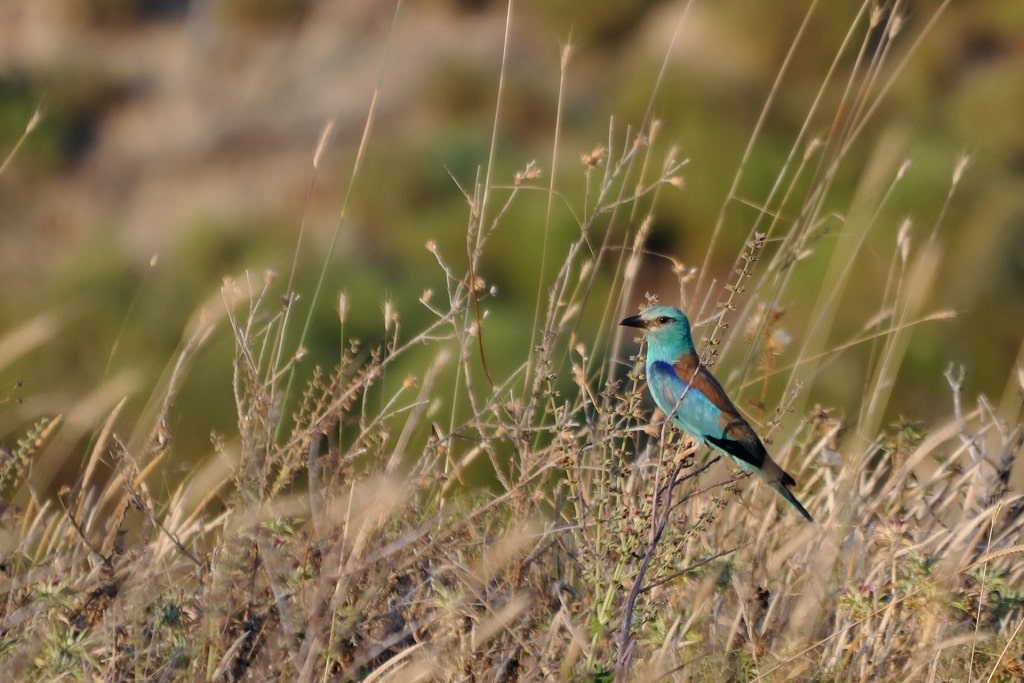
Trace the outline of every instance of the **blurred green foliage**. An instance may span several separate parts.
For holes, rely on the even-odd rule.
[[[658,24],[679,15],[669,3],[617,1],[580,8],[576,2],[524,2],[505,90],[494,169],[498,197],[510,193],[513,173],[535,159],[543,170],[538,188],[558,174],[547,259],[541,253],[548,204],[545,192],[523,192],[495,232],[480,277],[497,289],[485,338],[489,362],[498,374],[513,370],[534,340],[529,333],[538,286],[543,296],[567,243],[578,235],[587,178],[577,156],[609,141],[620,146],[649,109],[662,123],[660,141],[677,144],[688,159],[685,190],[661,197],[650,247],[692,266],[703,263],[711,231],[776,74],[791,47],[806,8],[801,4],[718,2],[684,25],[682,41],[701,49],[672,57],[653,103],[651,95],[671,33]],[[822,226],[821,244],[836,240],[861,173],[878,146],[895,140],[912,167],[878,219],[855,276],[864,283],[884,282],[901,220],[911,216],[914,245],[923,243],[936,225],[959,154],[971,154],[971,163],[935,233],[945,255],[928,310],[955,308],[960,317],[915,333],[893,407],[921,418],[948,413],[942,370],[952,361],[969,366],[968,391],[1001,392],[1018,347],[1024,310],[1024,202],[1024,143],[1017,115],[1023,110],[1024,14],[1015,0],[950,9],[897,80],[834,182],[834,223]],[[313,322],[308,364],[332,365],[342,344],[336,310],[340,292],[350,295],[344,334],[373,343],[383,338],[383,302],[394,301],[408,331],[420,328],[430,315],[417,301],[426,289],[443,294],[444,276],[424,244],[432,239],[445,259],[465,263],[468,205],[457,184],[471,192],[487,165],[498,82],[493,63],[467,60],[455,52],[414,88],[399,93],[401,113],[377,121]],[[51,253],[28,253],[47,277],[32,283],[0,281],[12,293],[0,313],[8,324],[60,304],[76,309],[70,331],[13,372],[36,379],[29,392],[57,384],[82,392],[114,364],[156,374],[167,362],[189,317],[227,274],[274,269],[283,283],[291,267],[303,206],[296,202],[290,214],[196,218],[180,228],[155,267],[124,245],[117,215],[105,218],[82,235],[57,236]],[[22,214],[10,205],[61,204],[59,179],[87,159],[107,119],[134,96],[134,81],[94,56],[36,72],[8,67],[0,74],[0,150],[10,150],[37,105],[47,114],[0,182],[5,233],[15,230]],[[737,254],[802,125],[835,52],[853,20],[856,6],[838,4],[816,14],[799,44],[737,192],[745,202],[731,205],[710,265],[718,284],[728,281]],[[216,429],[233,417],[225,408],[231,344],[226,332],[202,357],[180,400],[181,424]],[[97,0],[84,7],[83,31],[134,31],[157,19],[184,32],[183,4]],[[271,3],[227,2],[222,8],[229,25],[255,25],[267,32],[292,30],[307,18],[312,3],[284,0]],[[842,407],[854,404],[863,385],[864,348],[833,363],[814,400]],[[297,264],[298,313],[305,316],[333,228],[322,221],[311,232]],[[796,273],[796,290],[808,292],[807,301],[787,301],[786,328],[798,339],[827,263],[812,252]],[[559,169],[549,168],[558,95],[560,42],[573,44],[564,98]],[[834,329],[837,344],[855,335],[874,305],[850,296]],[[891,49],[901,56],[935,3],[915,3]],[[812,136],[826,136],[844,83],[837,79],[811,123]],[[503,3],[438,3],[437,13],[503,14]],[[648,280],[652,288],[670,281],[669,261],[653,259]],[[356,149],[359,129],[338,133],[344,150]],[[878,37],[858,30],[853,40],[878,50]],[[333,207],[340,207],[345,180],[329,188]],[[199,448],[209,433],[187,435]],[[370,90],[346,94],[369,101]],[[583,330],[593,329],[594,318],[586,315]]]

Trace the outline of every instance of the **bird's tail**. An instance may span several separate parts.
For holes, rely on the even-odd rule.
[[[750,427],[744,422],[736,422],[737,428],[744,439],[704,437],[709,444],[724,453],[740,467],[757,475],[769,485],[799,513],[809,522],[814,522],[813,518],[788,488],[796,484],[794,478],[783,470],[768,454]]]
[[[788,475],[783,472],[784,478],[778,478],[768,479],[767,483],[801,515],[809,522],[814,522],[813,518],[787,487],[796,482]]]

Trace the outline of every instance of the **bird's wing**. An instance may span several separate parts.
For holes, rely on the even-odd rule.
[[[769,458],[765,448],[756,433],[741,415],[717,380],[700,362],[696,353],[682,355],[673,365],[674,372],[681,382],[691,387],[690,391],[697,390],[704,399],[714,407],[715,420],[713,424],[705,422],[699,436],[728,455],[739,464],[760,471]]]
[[[672,365],[675,374],[683,383],[696,389],[713,405],[725,415],[739,417],[739,413],[724,390],[713,375],[701,364],[696,353],[691,353],[681,355]]]
[[[648,365],[648,382],[652,396],[660,409],[672,418],[673,422],[679,427],[701,439],[710,436],[721,437],[725,435],[724,430],[723,415],[729,423],[736,410],[709,374],[689,373],[680,376],[679,367],[685,368],[686,364],[656,361]]]

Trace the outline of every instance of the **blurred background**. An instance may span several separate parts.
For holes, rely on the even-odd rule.
[[[0,338],[42,318],[54,324],[1,363],[0,439],[10,443],[35,416],[69,411],[120,378],[83,421],[100,422],[123,391],[146,397],[173,353],[188,319],[229,274],[270,270],[287,279],[303,220],[306,228],[295,288],[308,301],[338,220],[374,88],[380,86],[377,116],[309,341],[315,359],[330,365],[338,356],[337,294],[349,292],[346,335],[379,340],[384,301],[395,301],[413,331],[430,317],[416,303],[424,289],[444,284],[427,240],[456,263],[465,258],[466,201],[453,179],[469,188],[488,156],[508,6],[485,0],[426,0],[404,3],[395,21],[394,3],[377,0],[7,0],[0,2],[0,161],[8,160],[0,177]],[[877,145],[896,144],[912,166],[869,240],[857,279],[883,286],[901,219],[913,218],[913,239],[923,242],[935,225],[960,155],[971,160],[936,235],[943,245],[940,278],[924,310],[955,309],[959,316],[915,331],[890,409],[892,419],[929,421],[949,415],[953,406],[942,373],[951,362],[966,366],[965,395],[988,394],[998,401],[1016,372],[1024,309],[1024,2],[995,0],[985,3],[953,3],[930,30],[866,129],[834,194],[848,199]],[[549,175],[563,45],[574,45],[565,83],[560,186],[567,196],[582,197],[583,175],[578,155],[608,142],[610,120],[619,135],[642,122],[649,105],[663,124],[661,135],[689,159],[684,189],[661,198],[649,247],[689,265],[702,264],[714,223],[766,98],[808,8],[807,1],[720,0],[690,3],[655,101],[650,97],[685,2],[523,0],[516,2],[495,176],[504,184],[532,159]],[[813,15],[740,188],[744,197],[766,197],[860,3],[827,3]],[[512,349],[529,345],[547,195],[539,192],[520,203],[493,240],[482,276],[497,286],[504,331],[522,330]],[[176,435],[207,451],[211,430],[229,430],[234,416],[230,380],[233,340],[222,333],[200,355],[174,410]],[[839,363],[814,391],[814,400],[855,418],[864,369]],[[757,211],[732,210],[709,266],[718,282],[726,282]],[[941,2],[902,2],[907,23],[893,48],[905,54]],[[798,339],[824,263],[803,273],[808,301],[788,301],[787,332]],[[850,337],[878,305],[846,301],[834,328],[838,340]],[[678,292],[667,259],[654,259],[647,287],[672,304]],[[315,174],[312,157],[326,123],[334,127]],[[568,210],[554,215],[569,241],[578,233]],[[42,117],[15,151],[36,111]]]

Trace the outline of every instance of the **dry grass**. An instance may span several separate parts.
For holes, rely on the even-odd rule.
[[[836,58],[854,56],[839,104],[826,114],[817,100],[754,224],[732,281],[716,289],[704,268],[674,267],[680,300],[707,330],[706,356],[735,392],[783,385],[781,399],[764,405],[763,435],[800,484],[800,497],[819,522],[809,526],[780,507],[761,484],[734,477],[649,412],[639,357],[614,326],[643,299],[638,276],[652,262],[644,247],[660,194],[679,190],[684,160],[661,143],[655,119],[632,130],[610,129],[607,143],[582,156],[587,194],[574,203],[559,194],[559,119],[550,168],[531,163],[503,186],[487,160],[479,184],[464,190],[469,205],[465,255],[443,254],[430,244],[445,286],[421,298],[433,321],[410,333],[397,304],[385,304],[379,346],[346,339],[336,368],[306,370],[302,343],[291,345],[298,299],[272,275],[241,274],[201,307],[138,423],[126,430],[116,400],[100,419],[77,485],[48,500],[27,482],[30,464],[61,444],[62,418],[41,419],[0,462],[3,509],[0,665],[8,678],[27,680],[612,680],[1017,680],[1024,670],[1022,497],[1006,485],[1024,441],[1020,416],[1003,416],[985,400],[963,397],[959,372],[949,370],[951,415],[946,423],[886,425],[886,403],[914,329],[952,314],[924,309],[925,296],[935,278],[940,214],[923,244],[900,229],[884,286],[859,281],[852,264],[907,167],[898,149],[880,143],[862,176],[862,190],[839,216],[829,202],[833,179],[864,130],[893,73],[885,39],[868,50],[868,6]],[[562,266],[552,279],[537,281],[536,326],[524,332],[521,364],[501,377],[488,356],[492,291],[480,261],[509,210],[528,190],[571,204],[580,232],[564,252],[544,255]],[[162,466],[176,455],[167,417],[194,355],[218,328],[234,333],[237,433],[214,435],[212,450],[167,494]],[[825,363],[862,344],[873,348],[861,404],[850,422],[814,403],[806,388]],[[835,310],[850,289],[876,299],[877,312],[851,340],[829,340]],[[792,292],[793,272],[814,251],[825,251],[831,264],[815,300]],[[795,299],[814,312],[795,355],[782,355],[789,344],[781,302]],[[0,340],[6,360],[34,341],[30,325]],[[409,376],[394,376],[409,358],[426,359]],[[842,226],[834,243],[820,239],[832,219]],[[742,166],[727,204],[742,202]],[[872,31],[896,32],[895,11]],[[808,137],[824,116],[828,137]],[[341,298],[338,324],[344,329],[348,300]],[[833,64],[821,92],[841,75]],[[483,469],[492,485],[471,484]],[[964,170],[956,164],[950,194]]]

